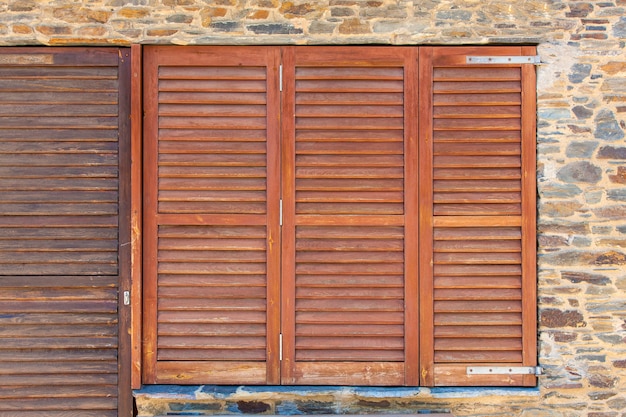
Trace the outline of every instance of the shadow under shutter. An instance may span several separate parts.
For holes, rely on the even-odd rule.
[[[144,260],[144,378],[147,383],[190,383],[261,384],[278,382],[278,260],[279,253],[278,180],[278,50],[274,48],[191,48],[147,47],[145,58],[145,127]]]
[[[535,294],[536,281],[535,242],[535,78],[533,65],[467,65],[465,56],[534,55],[534,48],[513,47],[475,48],[420,48],[421,101],[420,166],[422,177],[420,192],[422,213],[420,243],[422,247],[420,264],[422,323],[422,383],[426,385],[536,385],[535,375],[510,374],[497,367],[515,369],[536,365]],[[480,368],[493,368],[492,374],[481,375]]]
[[[284,384],[404,385],[406,371],[417,363],[416,244],[412,222],[416,217],[415,105],[416,53],[414,48],[284,48],[283,155],[283,337],[284,345],[282,378]]]

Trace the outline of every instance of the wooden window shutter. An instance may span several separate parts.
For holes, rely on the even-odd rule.
[[[277,48],[215,47],[193,48],[146,47],[144,59],[145,97],[144,163],[145,167],[144,218],[144,383],[194,383],[255,384],[278,383],[279,311],[279,209],[278,154],[279,52]]]
[[[283,348],[282,379],[285,384],[405,385],[417,383],[417,258],[416,115],[417,50],[413,48],[339,47],[284,48],[283,151]]]
[[[0,48],[0,393],[0,415],[90,415],[107,416],[130,415],[133,409],[130,388],[125,382],[125,338],[119,331],[123,313],[118,310],[118,293],[127,277],[124,250],[118,241],[128,236],[124,208],[125,155],[128,149],[128,102],[122,94],[130,81],[127,49],[113,48]]]
[[[420,50],[420,189],[420,237],[421,347],[422,385],[536,385],[536,376],[501,373],[498,369],[490,375],[477,375],[467,371],[471,367],[501,367],[513,369],[536,366],[535,153],[535,70],[532,64],[490,65],[466,64],[466,56],[535,55],[534,47],[440,47]]]

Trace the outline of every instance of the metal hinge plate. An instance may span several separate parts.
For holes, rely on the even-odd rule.
[[[534,64],[536,65],[541,63],[540,56],[466,56],[466,64]]]
[[[123,304],[126,305],[130,305],[130,292],[128,291],[124,291],[123,294]]]
[[[467,375],[534,375],[538,376],[543,374],[543,368],[539,367],[467,367]]]

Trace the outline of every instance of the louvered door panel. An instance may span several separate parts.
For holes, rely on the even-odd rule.
[[[478,50],[454,51],[444,48],[423,52],[425,79],[433,86],[428,97],[430,119],[427,133],[423,132],[421,143],[428,143],[428,137],[432,138],[432,146],[420,161],[432,174],[432,186],[423,183],[423,194],[432,199],[433,228],[424,227],[423,240],[432,242],[432,258],[422,257],[423,279],[432,280],[424,285],[432,287],[432,299],[426,290],[423,295],[432,306],[432,357],[425,351],[424,362],[432,361],[434,375],[429,376],[435,385],[465,384],[510,385],[534,382],[527,377],[506,375],[468,376],[465,369],[469,366],[492,365],[517,366],[534,364],[534,349],[525,318],[531,319],[535,270],[530,262],[534,249],[534,229],[528,228],[534,221],[534,210],[529,201],[533,199],[534,156],[533,125],[527,121],[527,111],[532,108],[532,94],[524,86],[533,70],[519,66],[491,66],[487,67],[464,65],[464,56]],[[487,53],[520,55],[520,48],[479,50],[482,56]]]
[[[147,76],[155,88],[146,98],[149,103],[149,119],[157,128],[147,130],[146,160],[151,179],[146,197],[147,240],[150,260],[146,266],[150,287],[146,294],[157,301],[148,313],[149,327],[155,325],[156,332],[151,335],[155,356],[148,355],[148,379],[158,383],[270,383],[277,375],[275,370],[268,371],[269,364],[276,368],[278,313],[271,308],[277,287],[278,204],[277,181],[277,130],[275,126],[277,55],[274,49],[246,50],[231,54],[224,48],[195,49],[173,52],[172,48],[149,48],[147,63]]]
[[[125,221],[120,215],[120,179],[127,141],[128,104],[119,92],[130,82],[129,69],[121,56],[128,56],[128,50],[111,48],[0,48],[0,415],[17,416],[115,416],[130,412],[130,392],[119,369],[124,352],[120,351],[118,297],[123,269],[119,241]]]
[[[287,101],[285,109],[286,120],[294,120],[294,125],[285,130],[284,241],[284,307],[285,363],[282,376],[285,383],[311,383],[396,385],[404,384],[405,342],[405,215],[406,177],[405,150],[408,146],[405,118],[410,114],[405,104],[406,74],[410,53],[397,50],[395,57],[383,50],[333,49],[298,50],[286,60],[286,96],[294,101]]]

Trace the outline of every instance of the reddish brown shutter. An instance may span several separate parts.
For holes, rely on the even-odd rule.
[[[261,384],[278,382],[278,300],[279,260],[278,119],[278,50],[274,48],[194,48],[146,47],[145,52],[145,117],[144,274],[144,383],[182,383]]]
[[[286,48],[283,54],[285,73],[283,108],[283,213],[283,383],[314,384],[404,385],[407,369],[417,362],[416,313],[416,256],[413,221],[416,217],[415,156],[415,90],[416,50],[408,48],[323,48]]]
[[[128,109],[119,93],[129,76],[123,57],[125,50],[97,48],[6,48],[0,50],[0,241],[0,415],[22,416],[47,415],[117,416],[130,414],[129,386],[120,387],[127,392],[118,397],[118,347],[118,296],[121,268],[118,258],[118,224],[125,224],[120,218],[119,154],[127,137],[124,129]]]
[[[422,48],[420,55],[421,106],[420,167],[423,176],[420,183],[421,231],[421,309],[423,317],[421,358],[423,383],[427,385],[535,385],[535,377],[496,373],[492,375],[471,375],[467,367],[518,367],[536,365],[535,296],[535,180],[534,69],[532,65],[467,65],[466,55],[533,55],[533,48]]]

